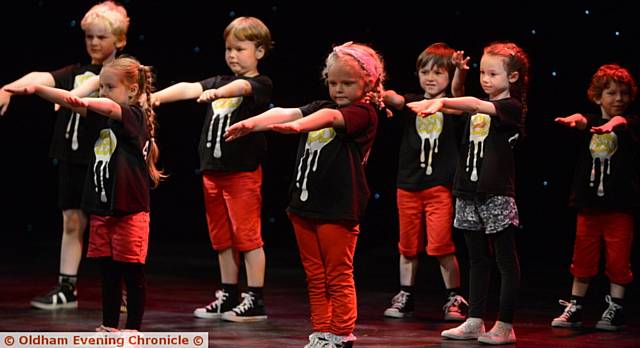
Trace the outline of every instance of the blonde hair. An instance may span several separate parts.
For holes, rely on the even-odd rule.
[[[142,107],[147,119],[147,125],[149,133],[149,149],[146,157],[146,161],[153,188],[157,187],[160,181],[167,177],[166,175],[156,167],[156,163],[159,158],[159,150],[155,141],[156,130],[157,126],[156,119],[156,115],[150,103],[150,97],[153,90],[153,75],[151,67],[142,65],[137,59],[129,56],[121,56],[104,65],[103,69],[110,69],[118,73],[121,78],[123,83],[127,86],[137,84],[139,87],[132,103]]]
[[[130,20],[124,7],[114,1],[108,0],[95,5],[86,13],[81,22],[81,27],[85,32],[93,23],[101,23],[106,25],[114,36],[122,43],[122,47],[118,47],[120,50],[126,43],[126,36],[128,31]]]
[[[251,41],[255,43],[256,48],[261,47],[265,50],[265,54],[272,48],[273,44],[270,32],[266,25],[260,20],[254,17],[238,17],[231,22],[225,29],[223,35],[225,41],[231,34],[235,38],[242,41]]]
[[[334,47],[332,51],[327,57],[325,62],[325,66],[322,72],[323,79],[326,81],[329,69],[341,58],[348,56],[354,59],[362,71],[367,80],[369,89],[366,92],[365,100],[374,104],[380,109],[384,109],[384,104],[382,100],[384,90],[383,83],[386,77],[383,58],[374,50],[370,47],[364,44],[349,42],[342,45]]]

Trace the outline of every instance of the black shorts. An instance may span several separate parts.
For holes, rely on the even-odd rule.
[[[58,205],[62,210],[75,209],[80,209],[88,168],[88,164],[78,164],[65,161],[59,161],[57,167],[58,165]]]

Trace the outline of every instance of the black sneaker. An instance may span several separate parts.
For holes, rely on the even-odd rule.
[[[618,331],[624,329],[624,316],[623,307],[612,300],[610,295],[606,295],[605,300],[608,304],[608,307],[602,315],[601,319],[597,322],[595,328],[597,329],[609,331]]]
[[[222,319],[226,321],[237,322],[254,322],[266,320],[267,316],[265,311],[263,299],[257,299],[254,293],[250,291],[240,294],[243,299],[241,303],[231,310],[227,311],[222,314]]]
[[[468,310],[468,304],[466,300],[461,296],[457,294],[449,297],[447,303],[442,307],[444,314],[444,320],[449,321],[461,321],[461,322],[466,320],[466,314]]]
[[[199,318],[210,319],[220,319],[223,313],[232,309],[234,304],[235,304],[235,300],[229,298],[229,293],[223,290],[217,290],[215,293],[215,300],[206,306],[194,310],[194,316]]]
[[[45,295],[36,297],[30,302],[31,306],[41,309],[52,310],[63,308],[78,308],[77,293],[76,286],[69,282],[63,281]]]
[[[581,322],[582,312],[582,305],[577,305],[575,300],[572,300],[569,302],[563,300],[559,300],[559,304],[565,306],[565,308],[562,314],[551,322],[551,327],[577,328],[582,326],[582,320]]]
[[[414,306],[413,296],[409,293],[401,290],[398,294],[394,296],[391,302],[392,305],[384,311],[384,317],[401,318],[408,317],[413,314]]]

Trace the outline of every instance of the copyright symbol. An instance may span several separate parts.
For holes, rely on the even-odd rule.
[[[201,346],[203,343],[203,337],[199,336],[195,336],[193,340],[195,345],[197,346]]]
[[[6,336],[5,335],[4,342],[7,346],[12,346],[14,343],[14,338],[11,336]]]

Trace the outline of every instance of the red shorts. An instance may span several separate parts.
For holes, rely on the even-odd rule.
[[[230,173],[204,172],[203,180],[204,201],[209,231],[210,239],[215,250],[225,250],[231,247],[238,251],[248,251],[263,247],[263,242],[261,236],[261,188],[262,178],[261,167],[252,172],[234,172]]]
[[[425,234],[427,240],[426,251],[428,255],[441,256],[455,253],[455,247],[452,237],[453,211],[453,198],[450,189],[444,186],[436,186],[422,191],[409,191],[401,189],[397,189],[397,203],[398,207],[400,235],[398,244],[399,252],[406,257],[414,257],[424,248],[425,240]]]
[[[574,277],[583,278],[593,277],[598,274],[600,256],[602,247],[602,241],[604,241],[605,253],[605,273],[612,283],[623,285],[629,284],[633,278],[630,261],[630,256],[634,231],[634,218],[632,214],[619,211],[583,210],[578,213],[577,220],[576,237],[573,258],[570,270]]]
[[[144,264],[147,256],[149,232],[149,224],[150,220],[148,212],[141,212],[122,216],[104,216],[90,215],[90,228],[89,243],[87,257],[111,257],[116,261]]]

